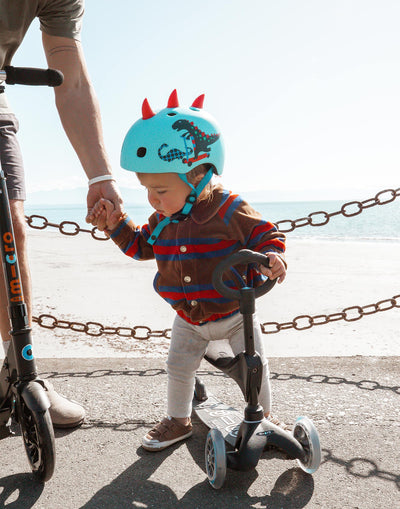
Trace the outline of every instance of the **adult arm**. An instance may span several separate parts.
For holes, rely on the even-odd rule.
[[[43,32],[42,37],[43,45],[49,67],[60,70],[64,75],[64,81],[62,85],[54,88],[57,109],[64,129],[82,165],[88,179],[104,175],[112,176],[112,172],[104,144],[100,111],[96,95],[90,80],[81,43],[71,38],[54,36]],[[114,214],[117,219],[122,213],[122,200],[115,182],[111,179],[90,185],[87,200],[88,213],[87,222],[96,221],[90,211],[99,198],[103,197],[111,201],[114,205]]]

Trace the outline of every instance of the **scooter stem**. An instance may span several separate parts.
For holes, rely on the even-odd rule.
[[[243,316],[244,333],[245,349],[245,353],[251,356],[255,355],[254,336],[253,315],[255,312],[255,293],[254,288],[249,287],[245,287],[240,289],[240,312]]]
[[[11,212],[9,204],[8,194],[6,184],[6,179],[2,170],[0,170],[0,236],[1,254],[4,276],[8,298],[9,309],[9,317],[11,322],[12,328],[10,332],[14,342],[14,350],[18,376],[22,380],[30,380],[37,376],[36,368],[32,352],[32,343],[30,335],[31,331],[27,309],[24,299],[18,261],[17,251],[15,243]]]

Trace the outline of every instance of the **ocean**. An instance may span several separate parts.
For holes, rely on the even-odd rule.
[[[400,197],[392,202],[384,205],[378,205],[365,209],[358,215],[351,217],[345,217],[341,214],[332,217],[326,225],[320,226],[305,225],[287,233],[288,238],[301,239],[341,240],[354,241],[400,241]],[[282,228],[287,229],[291,225],[285,221],[307,217],[310,213],[323,211],[329,214],[340,210],[346,202],[334,201],[311,201],[309,202],[250,202],[253,207],[260,212],[265,219],[275,223],[285,220]],[[89,227],[85,221],[86,207],[81,205],[40,205],[30,206],[26,204],[26,215],[38,215],[46,217],[50,223],[58,223],[65,221],[72,221],[77,223],[83,228]],[[134,205],[129,203],[124,205],[131,218],[139,225],[145,224],[153,209],[148,205]],[[347,206],[345,211],[350,214],[358,210],[357,205]],[[324,222],[324,215],[316,215],[312,217],[315,223]]]

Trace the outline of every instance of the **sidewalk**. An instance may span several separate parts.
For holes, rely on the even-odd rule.
[[[78,431],[56,432],[57,461],[54,477],[45,485],[39,485],[32,479],[20,435],[0,441],[0,455],[3,466],[0,482],[0,506],[12,509],[42,508],[49,509],[188,508],[192,509],[221,508],[231,509],[256,508],[281,509],[313,508],[334,509],[400,508],[400,404],[399,357],[356,357],[271,358],[270,363],[275,414],[288,422],[293,422],[298,415],[307,415],[315,422],[320,435],[323,459],[319,470],[311,477],[299,469],[295,461],[283,460],[270,453],[264,455],[255,471],[244,473],[229,470],[222,490],[213,490],[206,479],[204,464],[204,446],[207,430],[196,418],[193,436],[186,442],[159,453],[146,452],[139,447],[141,437],[164,413],[166,389],[165,365],[163,359],[38,359],[40,376],[49,379],[63,393],[83,403],[87,410],[87,421]],[[232,381],[204,362],[200,373],[209,390],[229,404],[243,408],[241,395]]]

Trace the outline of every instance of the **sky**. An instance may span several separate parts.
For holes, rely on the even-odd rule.
[[[189,105],[201,92],[206,94],[204,106],[219,122],[224,137],[227,155],[222,181],[235,192],[258,191],[269,201],[337,199],[367,199],[383,189],[399,187],[400,136],[400,2],[396,0],[250,0],[205,0],[198,2],[175,0],[154,0],[150,1],[116,0],[112,4],[104,0],[86,0],[82,40],[90,75],[100,103],[105,141],[115,175],[121,187],[138,187],[136,177],[118,166],[121,144],[128,129],[141,115],[141,103],[146,96],[154,110],[165,107],[170,92],[176,87],[181,105]],[[87,179],[61,127],[54,104],[54,93],[50,88],[9,86],[7,95],[20,121],[20,140],[24,157],[29,193],[87,186]],[[15,66],[46,67],[38,21],[34,21],[12,62]]]

